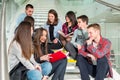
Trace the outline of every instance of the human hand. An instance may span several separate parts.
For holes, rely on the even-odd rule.
[[[66,35],[65,34],[65,38],[70,37],[72,37],[73,33],[72,31],[71,33],[70,33]]]
[[[50,61],[50,58],[54,58],[50,56],[52,54],[48,54],[49,58]]]
[[[41,65],[35,65],[35,69],[38,69],[36,70],[42,71],[41,67],[39,66]]]
[[[81,48],[81,45],[77,44],[77,46],[78,52]]]
[[[49,61],[49,55],[47,54],[48,55],[44,55],[40,57],[40,61],[41,60]]]
[[[71,41],[71,37],[67,37],[66,40],[66,41],[70,42],[68,41]]]
[[[56,37],[53,41],[53,43],[58,43],[58,39]]]
[[[93,39],[89,38],[90,39],[86,40],[87,45],[88,45],[92,44]]]
[[[96,60],[95,56],[91,54],[87,54],[87,56],[91,58],[92,60],[96,61]]]

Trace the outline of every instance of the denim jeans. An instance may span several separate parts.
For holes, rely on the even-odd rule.
[[[74,46],[71,42],[67,42],[65,46],[65,48],[69,53],[70,57],[71,57],[76,60],[76,59],[78,52],[77,48],[75,47]]]
[[[52,70],[50,74],[49,75],[50,77],[53,73],[52,79],[50,80],[64,80],[65,71],[66,71],[67,62],[67,58],[64,58],[66,59],[62,59],[57,61],[53,63],[52,64]]]
[[[27,72],[27,76],[28,80],[41,80],[42,79],[42,75],[41,71],[37,70],[30,70]]]
[[[78,55],[77,58],[77,65],[80,71],[81,79],[84,80],[90,80],[89,74],[90,75],[96,79],[94,80],[105,80],[103,79],[107,76],[106,75],[108,72],[109,67],[106,56],[105,56],[101,58],[97,59],[97,65],[94,65],[88,62],[86,58],[81,55]]]
[[[48,75],[51,71],[52,70],[52,66],[50,62],[45,62],[41,63],[42,75],[44,76],[48,76]]]

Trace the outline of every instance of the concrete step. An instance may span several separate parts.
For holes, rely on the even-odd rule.
[[[48,12],[49,11],[43,12],[44,11],[41,11],[33,13],[36,14],[47,14]]]
[[[41,16],[46,16],[47,18],[47,13],[45,14],[33,14],[33,16],[38,16],[36,15]]]

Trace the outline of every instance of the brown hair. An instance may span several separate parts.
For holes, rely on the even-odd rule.
[[[29,8],[34,8],[32,4],[27,4],[25,8],[27,10]]]
[[[101,33],[101,29],[99,24],[95,23],[88,25],[87,29],[91,28],[91,27],[95,29],[100,31]]]
[[[85,21],[87,25],[89,20],[88,17],[86,15],[82,15],[76,18],[79,19],[81,19],[84,23]]]
[[[23,21],[23,22],[20,23],[18,27],[14,38],[13,41],[17,41],[20,45],[21,46],[22,54],[25,58],[29,60],[31,56],[32,52],[32,43],[31,30],[31,24],[28,22]]]
[[[73,11],[69,11],[67,12],[65,17],[68,17],[72,23],[72,27],[73,27],[78,24],[77,23],[77,22],[75,13]],[[67,23],[66,22],[66,24],[67,24]]]
[[[40,41],[41,36],[43,35],[43,31],[46,31],[47,34],[47,30],[43,28],[39,28],[37,29],[36,29],[33,37],[33,41],[35,53],[35,57],[39,57],[43,55],[44,54],[48,54],[47,46],[48,40],[48,35],[46,35],[47,38],[45,43],[43,44],[45,45],[40,46],[40,44],[42,44]],[[41,48],[44,47],[45,51],[45,53],[43,53]]]
[[[55,16],[55,20],[53,24],[53,25],[57,25],[58,23],[58,16],[57,12],[53,9],[50,9],[48,13],[49,15],[49,13],[54,15]],[[51,23],[49,19],[48,17],[47,24],[50,25]]]
[[[30,22],[32,27],[33,27],[33,31],[34,29],[34,23],[35,21],[33,17],[31,16],[26,16],[24,19],[24,21]]]

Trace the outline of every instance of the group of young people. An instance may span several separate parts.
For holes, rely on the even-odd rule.
[[[86,15],[82,15],[76,18],[76,14],[72,11],[68,11],[65,16],[66,21],[63,25],[58,16],[57,12],[53,9],[48,10],[48,18],[43,28],[34,29],[34,19],[32,16],[34,8],[31,4],[27,4],[25,9],[25,13],[19,16],[19,20],[18,18],[17,23],[18,27],[15,30],[15,35],[13,40],[10,45],[8,53],[8,58],[9,68],[10,80],[25,80],[26,78],[29,80],[48,80],[48,77],[52,75],[52,76],[51,80],[64,80],[65,71],[66,71],[67,62],[67,58],[64,58],[55,62],[50,62],[50,54],[54,54],[54,50],[58,50],[64,47],[69,53],[70,56],[77,61],[76,65],[77,65],[80,71],[81,79],[84,80],[90,80],[89,74],[90,75],[96,79],[94,80],[104,80],[105,77],[112,77],[112,73],[111,64],[109,58],[110,58],[111,42],[107,39],[102,37],[101,32],[100,25],[96,23],[88,25],[88,18]]]

